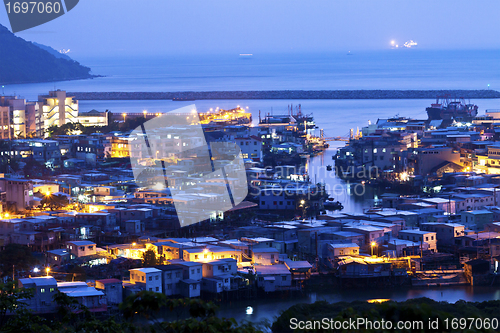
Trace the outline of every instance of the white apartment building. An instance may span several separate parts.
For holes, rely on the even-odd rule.
[[[154,268],[139,268],[135,269],[129,269],[130,275],[130,282],[136,284],[142,284],[145,288],[146,291],[151,291],[155,292],[162,293],[162,277],[161,275],[162,271],[158,269]]]
[[[78,115],[79,105],[77,100],[70,96],[66,96],[66,91],[57,90],[55,91],[49,91],[49,95],[40,95],[38,98],[38,111],[36,117],[36,132],[38,137],[46,137],[49,135],[45,131],[52,125],[60,126],[67,123],[78,123]]]

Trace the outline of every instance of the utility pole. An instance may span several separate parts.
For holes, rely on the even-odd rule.
[[[497,186],[495,186],[494,189],[494,205],[497,206],[497,201],[496,192]]]
[[[420,257],[422,260],[423,254],[423,236],[424,238],[423,233],[421,237],[420,253]]]
[[[448,214],[449,212],[448,218],[448,222],[450,222],[451,216],[451,194],[449,195],[449,199]]]
[[[476,229],[476,248],[477,252],[476,255],[476,259],[479,259],[479,249],[478,232]],[[477,229],[477,224],[476,227]]]

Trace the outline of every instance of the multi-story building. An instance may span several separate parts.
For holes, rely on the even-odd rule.
[[[256,162],[263,162],[263,148],[262,139],[256,136],[250,136],[248,137],[239,137],[235,138],[236,141],[241,150],[242,157],[245,159],[251,159]]]
[[[420,243],[421,244],[425,242],[429,245],[428,249],[433,252],[437,252],[437,241],[436,232],[425,231],[416,229],[410,230],[401,230],[399,233],[399,239],[407,240]]]
[[[439,176],[441,176],[443,172],[456,171],[462,171],[463,168],[460,159],[460,153],[451,147],[437,147],[433,148],[419,148],[413,151],[416,156],[416,163],[415,174],[424,175],[435,173]]]
[[[458,237],[464,236],[465,225],[454,223],[423,223],[421,226],[422,230],[436,232],[437,242],[438,245],[445,245],[449,246],[451,245],[455,245],[455,238]]]
[[[139,268],[135,269],[128,270],[130,271],[130,279],[131,283],[138,284],[144,286],[146,291],[150,291],[162,293],[162,271],[156,268]]]
[[[33,198],[33,187],[31,181],[23,179],[11,178],[3,178],[3,175],[0,174],[0,193],[5,193],[5,196],[2,195],[2,205],[6,206],[11,207],[18,211],[24,211],[27,207],[31,206]]]
[[[201,287],[203,291],[214,293],[218,293],[224,290],[231,290],[233,285],[235,285],[234,277],[236,276],[237,266],[236,260],[228,258],[230,259],[221,259],[207,262],[203,263],[203,277]]]
[[[128,137],[117,136],[113,135],[114,136],[107,136],[104,145],[104,154],[106,157],[117,158],[124,158],[130,156],[129,147],[129,141]]]
[[[183,267],[175,264],[169,265],[160,265],[155,267],[162,271],[163,293],[168,296],[177,295],[181,294],[179,287],[179,283],[183,278]]]
[[[183,279],[179,281],[179,289],[180,293],[183,297],[187,297],[191,298],[200,296],[201,286],[201,280],[203,276],[202,269],[202,263],[186,261],[178,260],[173,260],[169,262],[179,265],[183,268]]]
[[[57,305],[53,298],[57,291],[57,284],[56,280],[52,277],[34,277],[32,278],[23,278],[18,280],[18,284],[19,288],[29,288],[33,289],[34,294],[32,298],[25,300],[28,309],[36,313],[47,312],[51,312],[57,310]]]
[[[11,139],[12,137],[12,131],[10,119],[10,111],[9,106],[1,105],[0,106],[0,139]]]
[[[84,136],[85,137],[80,136],[75,145],[75,155],[77,159],[83,160],[88,164],[94,166],[96,165],[98,161],[102,161],[105,156],[105,143],[107,138],[103,135],[92,135]]]
[[[5,139],[23,138],[34,134],[35,130],[35,116],[39,106],[33,102],[28,102],[24,99],[21,99],[16,96],[0,96],[0,138]]]
[[[48,133],[45,131],[52,126],[60,126],[69,123],[78,123],[78,101],[72,97],[66,95],[66,91],[57,90],[55,91],[49,91],[49,95],[40,95],[38,98],[38,112],[36,116],[36,133],[38,137],[47,137]]]

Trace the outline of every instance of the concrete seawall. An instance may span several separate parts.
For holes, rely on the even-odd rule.
[[[197,100],[254,99],[435,99],[436,97],[448,94],[451,98],[484,99],[500,98],[500,92],[493,90],[326,90],[316,91],[294,90],[283,90],[281,91],[222,91],[200,92],[70,92],[67,96],[74,96],[79,100],[186,100]]]

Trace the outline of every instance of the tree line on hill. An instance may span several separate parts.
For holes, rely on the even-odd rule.
[[[26,83],[37,82],[46,82],[67,80],[92,78],[91,69],[81,65],[76,61],[56,57],[47,51],[21,38],[16,36],[5,27],[0,24],[0,64],[0,84]]]

